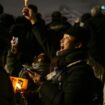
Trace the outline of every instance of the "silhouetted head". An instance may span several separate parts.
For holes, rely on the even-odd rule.
[[[38,9],[36,5],[30,4],[29,3],[28,8],[30,8],[36,15],[38,13]]]
[[[62,18],[61,15],[60,11],[54,11],[51,16],[52,16],[52,20],[57,21],[58,21]]]
[[[4,13],[0,15],[0,23],[1,23],[5,26],[7,27],[5,28],[9,28],[15,23],[15,19],[13,15],[5,13]]]

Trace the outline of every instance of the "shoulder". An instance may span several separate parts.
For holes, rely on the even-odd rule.
[[[65,76],[65,74],[70,78],[79,78],[77,79],[82,78],[86,78],[84,79],[89,78],[93,78],[94,76],[93,69],[87,64],[83,62],[82,62],[80,63],[79,63],[70,67],[67,67],[66,69],[66,73],[64,73]]]

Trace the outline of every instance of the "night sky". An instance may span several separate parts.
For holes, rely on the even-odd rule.
[[[52,12],[56,10],[59,10],[65,12],[72,12],[70,13],[79,15],[85,12],[89,12],[90,8],[94,5],[99,4],[105,1],[103,0],[29,0],[29,4],[34,4],[38,6],[39,11],[42,15],[43,17],[46,16],[44,17],[51,15]],[[0,0],[0,5],[1,3],[4,7],[4,9],[6,13],[10,13],[16,16],[23,14],[21,12],[21,11],[24,5],[24,0]]]

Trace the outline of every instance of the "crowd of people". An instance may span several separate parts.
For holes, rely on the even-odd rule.
[[[16,17],[10,14],[5,13],[4,9],[2,5],[0,5],[0,86],[0,105],[104,105],[104,95],[103,90],[105,78],[104,72],[105,66],[105,46],[104,42],[105,24],[105,15],[101,10],[100,6],[95,6],[87,13],[82,14],[82,16],[78,17],[79,19],[72,24],[68,21],[66,17],[62,15],[61,11],[54,11],[51,16],[51,21],[48,23],[46,23],[38,9],[38,7],[32,4],[30,4],[22,9],[22,15]],[[28,80],[28,85],[26,90],[20,90],[15,93],[9,76],[24,78]]]

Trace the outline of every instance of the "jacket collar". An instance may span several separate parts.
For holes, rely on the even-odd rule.
[[[86,55],[87,55],[85,51],[82,49],[75,49],[71,51],[67,50],[60,52],[58,56],[60,60],[60,65],[58,66],[62,66],[60,67],[65,66],[71,63],[71,65],[74,61],[75,62],[79,60],[84,61],[86,59]]]

